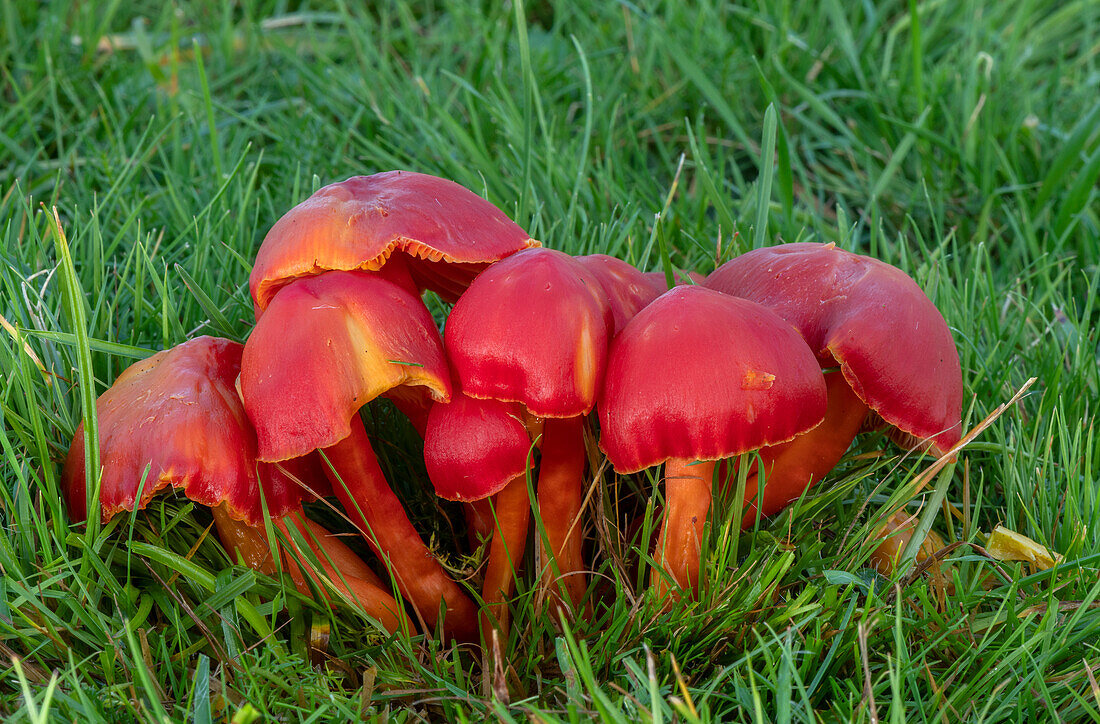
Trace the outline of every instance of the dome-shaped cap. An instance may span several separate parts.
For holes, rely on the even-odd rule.
[[[538,243],[496,206],[457,183],[433,176],[407,171],[392,171],[368,176],[358,176],[323,187],[276,222],[261,244],[250,279],[250,289],[259,316],[279,289],[294,279],[333,270],[379,270],[394,253],[407,255],[410,275],[421,288],[431,289],[453,300],[486,265]]]
[[[486,498],[498,492],[517,476],[522,474],[534,464],[530,455],[531,443],[521,417],[519,405],[493,400],[480,400],[457,393],[449,404],[434,404],[428,416],[424,447],[426,469],[438,495],[448,500],[473,501]]]
[[[794,328],[760,305],[696,286],[679,286],[665,293],[638,313],[612,343],[605,384],[598,407],[601,430],[600,445],[618,472],[632,473],[668,461],[717,460],[783,442],[817,425],[823,419],[826,403],[825,381],[812,353]]]
[[[449,400],[451,392],[449,374],[435,322],[419,298],[394,283],[367,272],[332,272],[296,281],[282,290],[256,325],[245,346],[241,367],[241,397],[258,434],[260,460],[277,461],[304,455],[315,449],[331,446],[350,435],[350,418],[367,402],[399,385],[425,386],[436,401]]]
[[[842,250],[832,244],[794,243],[747,252],[725,263],[705,280],[707,287],[763,304],[798,328],[824,367],[838,363],[854,392],[875,413],[902,432],[928,444],[937,454],[943,454],[961,438],[962,379],[958,354],[950,332],[940,312],[911,278],[895,267],[875,259]]]
[[[520,252],[486,269],[456,303],[447,321],[444,335],[448,354],[465,393],[473,397],[498,399],[523,404],[534,415],[544,417],[571,417],[591,412],[602,379],[613,318],[609,302],[598,279],[575,259],[559,251],[541,248]]]

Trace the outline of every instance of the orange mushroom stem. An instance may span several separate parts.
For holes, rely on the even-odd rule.
[[[351,421],[351,432],[347,437],[323,451],[330,464],[326,469],[337,498],[367,542],[387,567],[400,589],[427,622],[436,621],[440,602],[447,606],[444,629],[461,640],[470,640],[476,637],[476,607],[425,546],[421,537],[409,520],[404,508],[386,480],[361,422],[356,418]]]
[[[506,634],[509,624],[508,600],[513,594],[529,528],[531,508],[528,496],[526,475],[518,475],[492,497],[491,508],[494,527],[484,579],[482,596],[485,604],[481,617],[483,631],[488,631],[491,626]]]
[[[668,461],[665,468],[666,504],[663,523],[658,541],[658,561],[678,588],[688,590],[696,589],[699,576],[701,547],[705,525],[712,501],[712,479],[716,464],[714,460],[689,464],[680,461]],[[652,586],[660,599],[673,592],[666,578],[655,576]]]
[[[541,554],[542,584],[545,590],[552,591],[563,590],[566,599],[576,605],[582,602],[587,586],[582,546],[583,542],[581,514],[585,491],[584,474],[586,455],[583,439],[583,417],[547,418],[543,426],[541,449],[542,455],[537,493],[538,507],[546,538]]]

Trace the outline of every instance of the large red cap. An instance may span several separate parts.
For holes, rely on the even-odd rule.
[[[520,252],[488,268],[473,283],[452,310],[445,327],[446,349],[465,393],[473,397],[498,399],[523,404],[535,416],[566,418],[589,413],[593,407],[604,372],[609,336],[614,324],[611,308],[599,280],[578,261],[559,251],[541,248]]]
[[[350,435],[350,420],[365,403],[399,385],[425,386],[437,402],[450,399],[450,380],[439,333],[431,316],[419,298],[394,283],[367,272],[329,272],[323,275],[298,280],[284,288],[261,317],[246,344],[241,365],[241,392],[247,412],[257,430],[260,460],[277,461],[304,455],[317,448],[329,447]]]
[[[628,263],[612,256],[601,254],[575,257],[582,264],[598,279],[610,304],[614,320],[613,335],[618,333],[633,316],[662,293],[666,288],[662,285],[656,285],[643,273]]]
[[[449,404],[435,404],[429,412],[424,444],[426,469],[438,495],[449,500],[474,501],[488,497],[500,491],[513,479],[532,467],[531,443],[521,417],[522,413],[518,405],[494,400],[480,400],[457,393]]]
[[[670,290],[639,312],[612,343],[605,385],[598,405],[601,430],[600,445],[619,473],[635,472],[671,460],[689,461],[721,459],[785,441],[821,423],[826,405],[825,381],[813,354],[793,327],[760,305],[696,286],[681,286]]]
[[[120,512],[144,508],[157,491],[169,486],[180,488],[189,499],[210,507],[225,503],[230,516],[256,526],[263,518],[260,490],[257,480],[256,437],[234,388],[243,349],[239,343],[211,337],[199,337],[129,366],[96,403],[102,476],[99,496],[103,522]],[[279,467],[260,464],[259,473],[267,507],[273,517],[284,515],[299,505],[305,491],[294,481],[295,477],[309,484],[314,476],[322,477],[316,463],[303,460],[285,471]],[[62,484],[72,517],[81,521],[87,518],[83,422],[77,430],[64,467]]]
[[[958,354],[950,332],[940,312],[912,279],[890,264],[835,248],[834,244],[794,243],[750,251],[725,263],[707,278],[705,286],[765,305],[799,328],[824,367],[838,363],[856,395],[886,422],[941,455],[958,442],[961,435],[962,380]]]
[[[411,275],[420,287],[433,290],[453,300],[485,266],[520,250],[539,244],[493,204],[457,183],[433,176],[405,171],[393,171],[369,176],[358,176],[324,187],[285,214],[270,230],[259,249],[249,282],[258,317],[279,289],[294,279],[333,270],[379,270],[395,252],[407,256]]]

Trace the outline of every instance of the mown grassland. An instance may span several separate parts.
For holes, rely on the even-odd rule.
[[[285,2],[85,3],[0,1],[0,523],[0,711],[17,720],[347,720],[364,714],[427,719],[641,720],[1100,721],[1100,505],[1100,450],[1094,435],[1100,391],[1100,189],[1100,5],[1089,0],[717,3],[713,2],[524,3],[406,2],[321,6]],[[863,436],[825,484],[759,530],[739,537],[720,505],[705,547],[707,570],[701,598],[664,612],[646,593],[630,521],[644,511],[657,478],[598,476],[587,534],[596,565],[592,613],[562,631],[525,588],[518,593],[505,667],[484,666],[482,655],[429,640],[387,640],[351,608],[326,609],[230,561],[208,531],[211,516],[181,498],[161,498],[145,512],[88,529],[69,523],[59,493],[60,464],[84,411],[130,362],[201,333],[244,340],[253,319],[246,278],[259,241],[277,218],[321,184],[395,167],[446,176],[489,198],[548,246],[575,253],[605,252],[655,270],[664,246],[675,266],[709,273],[718,261],[755,246],[798,240],[828,241],[894,263],[913,275],[942,310],[959,347],[965,386],[964,425],[971,429],[1035,377],[1035,383],[923,490],[914,489],[932,460],[906,456],[881,436]],[[883,577],[867,567],[870,531],[904,505],[947,540],[980,546],[999,523],[1065,556],[1052,570],[992,561],[967,544],[947,555],[954,590],[942,600],[922,576]],[[389,472],[423,533],[457,574],[474,576],[484,554],[460,551],[461,513],[430,498],[413,431],[388,407],[377,404],[365,414]],[[328,644],[312,651],[310,633],[326,627]],[[339,527],[339,518],[318,505],[316,514]]]

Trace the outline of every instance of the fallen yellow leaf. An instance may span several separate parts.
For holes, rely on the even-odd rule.
[[[998,525],[989,537],[986,548],[989,554],[998,560],[1005,561],[1026,561],[1040,570],[1046,570],[1063,560],[1063,556],[1049,549],[1037,542],[1021,534]]]

